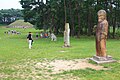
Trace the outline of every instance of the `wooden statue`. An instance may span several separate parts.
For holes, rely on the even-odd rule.
[[[106,11],[104,10],[99,10],[98,13],[98,24],[96,30],[96,56],[102,57],[106,57],[107,56],[106,51],[106,42],[108,31],[108,23],[106,19]]]

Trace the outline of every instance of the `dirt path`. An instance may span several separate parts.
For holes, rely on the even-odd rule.
[[[33,60],[27,59],[29,60],[23,60],[23,62],[21,63],[10,66],[5,67],[5,66],[0,67],[0,70],[5,70],[3,69],[7,70],[14,71],[9,74],[5,74],[4,72],[0,73],[0,78],[3,79],[10,79],[8,78],[12,79],[15,78],[13,79],[19,78],[17,79],[27,80],[31,79],[32,80],[84,80],[76,76],[74,76],[71,74],[63,74],[52,76],[55,74],[63,73],[65,71],[76,70],[89,68],[97,70],[108,70],[102,66],[89,63],[88,61],[90,60],[86,59],[82,59],[66,60],[53,60],[51,61],[46,59],[42,60]]]
[[[72,60],[55,60],[50,62],[44,63],[37,63],[35,66],[38,68],[43,68],[43,67],[47,69],[51,69],[53,74],[62,73],[64,71],[76,70],[89,68],[97,70],[106,70],[106,68],[103,68],[103,66],[92,64],[89,63],[87,59],[76,59]]]

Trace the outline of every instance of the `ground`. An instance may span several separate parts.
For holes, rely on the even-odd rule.
[[[94,36],[89,36],[91,37],[85,36],[81,36],[80,39],[71,37],[70,39],[71,45],[71,47],[67,48],[63,48],[64,43],[63,40],[63,36],[58,36],[57,34],[57,41],[52,43],[51,39],[47,38],[42,38],[36,39],[35,36],[36,32],[38,32],[41,30],[30,29],[26,29],[10,28],[0,27],[0,80],[119,80],[120,78],[119,73],[120,75],[120,67],[119,69],[120,63],[120,54],[119,56],[120,49],[120,45],[119,47],[120,41],[117,39],[108,39],[107,42],[107,54],[111,55],[117,62],[113,63],[105,64],[100,64],[98,65],[88,59],[94,56],[95,54],[95,40]],[[32,49],[28,49],[28,44],[26,38],[27,34],[31,31],[33,34],[34,41]],[[4,32],[10,30],[15,30],[21,32],[21,33],[22,34],[18,35],[13,34],[13,35],[4,34]]]
[[[9,66],[6,68],[13,70],[13,71],[15,70],[16,71],[17,69],[17,73],[13,73],[15,72],[11,73],[13,74],[7,75],[3,73],[0,73],[0,78],[3,79],[10,77],[14,78],[27,79],[29,80],[31,78],[33,80],[33,79],[36,80],[45,80],[43,79],[48,80],[52,80],[56,78],[58,79],[56,80],[82,80],[79,77],[75,76],[71,75],[73,74],[66,75],[62,75],[58,77],[59,76],[52,76],[54,75],[62,73],[66,71],[75,70],[90,68],[96,70],[108,70],[108,68],[104,68],[103,66],[98,65],[89,63],[89,61],[88,63],[89,59],[80,59],[64,60],[52,60],[50,61],[46,59],[38,60],[33,60],[27,59],[29,60],[23,60],[23,62],[24,63],[20,64]],[[0,67],[3,68],[4,70],[4,67]],[[1,64],[3,64],[2,62]]]

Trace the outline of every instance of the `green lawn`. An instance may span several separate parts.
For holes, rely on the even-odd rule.
[[[107,42],[107,54],[112,56],[112,57],[118,61],[119,62],[107,64],[100,64],[105,67],[110,68],[110,70],[99,70],[97,71],[92,69],[78,70],[73,70],[64,72],[60,74],[52,75],[48,75],[52,78],[49,78],[49,79],[45,77],[46,75],[41,74],[39,71],[42,71],[37,69],[34,71],[38,71],[38,73],[39,74],[34,74],[35,77],[36,75],[42,79],[38,79],[31,76],[29,75],[33,75],[32,73],[32,69],[28,68],[29,67],[33,68],[32,65],[37,61],[44,61],[46,58],[47,60],[62,59],[69,60],[76,59],[91,58],[94,54],[95,56],[95,41],[94,37],[91,37],[83,36],[79,39],[73,38],[70,39],[71,47],[69,48],[62,48],[63,44],[63,37],[58,37],[56,42],[52,42],[49,38],[47,39],[44,38],[36,40],[35,37],[35,32],[39,32],[39,30],[31,29],[27,29],[25,30],[21,29],[17,29],[0,27],[0,80],[40,80],[120,80],[120,75],[119,77],[120,71],[120,48],[120,40],[113,39],[109,39]],[[27,34],[30,30],[33,34],[34,40],[33,48],[31,49],[32,50],[28,49],[28,44],[26,38]],[[21,35],[12,35],[4,34],[5,30],[6,32],[8,30],[16,30],[22,33]],[[20,68],[21,67],[20,65],[26,65],[27,62],[29,62],[28,65],[31,65],[23,68]],[[17,66],[19,65],[19,69],[14,66]],[[74,77],[75,79],[72,78],[70,79],[70,77]],[[69,77],[69,79],[65,78],[68,77]],[[95,64],[93,63],[91,62],[91,64]],[[65,52],[60,52],[63,51]]]

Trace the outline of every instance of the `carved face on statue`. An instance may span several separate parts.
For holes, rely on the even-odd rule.
[[[104,10],[99,10],[98,13],[98,22],[101,22],[105,20],[106,18],[106,11]]]

